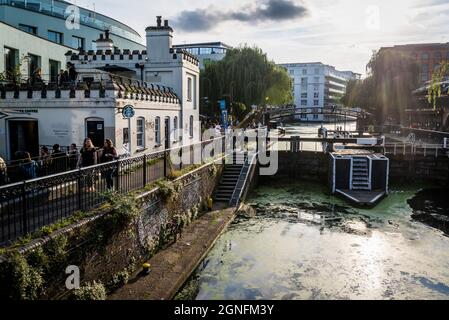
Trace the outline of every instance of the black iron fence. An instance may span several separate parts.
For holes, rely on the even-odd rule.
[[[68,217],[77,212],[90,210],[105,202],[104,193],[109,190],[114,190],[123,194],[140,189],[155,181],[168,177],[178,171],[195,164],[204,164],[224,155],[225,151],[225,136],[199,143],[139,156],[122,159],[107,163],[16,183],[0,187],[0,244],[7,244],[22,236],[39,230],[43,227]],[[181,161],[173,161],[171,155],[177,155]]]

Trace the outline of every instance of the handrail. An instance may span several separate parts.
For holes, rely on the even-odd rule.
[[[251,161],[246,161],[245,164],[240,173],[238,181],[240,182],[242,179],[244,174],[246,173],[245,177],[242,184],[240,188],[237,185],[236,187],[231,198],[230,205],[233,206],[238,206],[239,203],[243,194],[245,188],[247,184],[249,175],[250,168],[252,168],[254,160],[258,157],[258,152],[257,152],[252,156]],[[239,190],[238,196],[237,194],[236,194],[238,190]]]

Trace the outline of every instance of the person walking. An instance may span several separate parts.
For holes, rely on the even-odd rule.
[[[80,154],[79,153],[77,147],[77,145],[73,143],[74,144],[71,144],[68,156],[68,165],[70,170],[75,170],[77,167],[78,162]]]
[[[97,158],[97,151],[90,138],[86,138],[84,141],[83,147],[81,150],[79,159],[78,163],[78,167],[82,168],[83,167],[87,167],[96,165],[98,163]],[[91,173],[86,176],[87,191],[90,192],[96,191],[93,185],[94,183],[94,178],[92,174]]]
[[[116,159],[118,158],[116,149],[113,144],[112,140],[108,139],[106,139],[101,153],[100,162],[102,163],[106,163],[111,162]],[[113,189],[113,177],[115,170],[114,168],[108,168],[105,173],[106,177],[106,184],[108,189]]]
[[[50,172],[52,160],[51,157],[49,150],[46,146],[42,146],[40,151],[39,162],[39,175],[42,176],[46,176],[51,173]]]
[[[53,147],[53,151],[51,155],[52,161],[52,173],[54,174],[66,171],[67,169],[67,155],[65,152],[61,151],[60,146],[59,144],[55,144]]]

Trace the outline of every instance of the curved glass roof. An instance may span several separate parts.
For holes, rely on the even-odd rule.
[[[142,39],[139,33],[130,27],[114,19],[87,9],[77,6],[80,10],[80,23],[84,25],[102,30],[109,29],[112,34],[119,36],[138,43],[141,43]],[[0,4],[13,6],[40,13],[57,17],[63,19],[65,19],[72,14],[67,8],[68,6],[75,5],[66,1],[52,0],[0,0]]]

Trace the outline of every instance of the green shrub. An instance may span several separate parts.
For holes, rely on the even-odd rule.
[[[159,189],[159,192],[162,198],[167,201],[171,201],[175,200],[178,194],[178,193],[173,182],[160,180],[156,184]]]
[[[106,300],[106,290],[104,286],[101,282],[97,282],[95,281],[82,286],[80,289],[74,290],[72,299],[76,300]]]
[[[7,298],[15,300],[37,300],[42,293],[44,282],[42,275],[42,270],[39,268],[33,268],[21,254],[15,253],[10,256],[7,262],[3,263],[0,272],[0,285],[3,292],[2,296],[7,292]]]
[[[123,286],[128,283],[129,279],[129,272],[126,270],[123,271],[115,274],[114,274],[110,282],[108,287],[112,290],[114,290]]]

